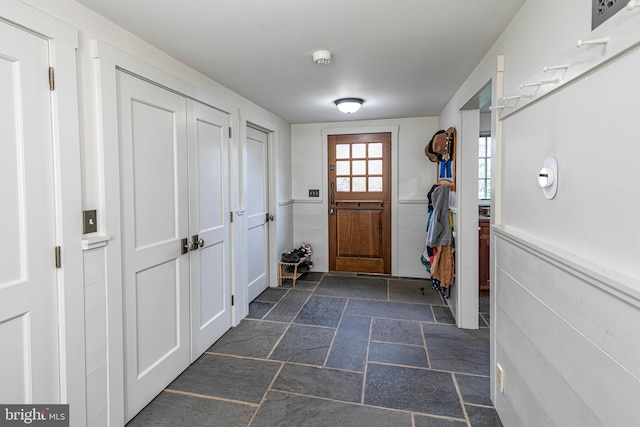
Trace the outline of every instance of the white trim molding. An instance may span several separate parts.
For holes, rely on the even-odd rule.
[[[506,226],[493,225],[492,229],[496,237],[507,241],[519,247],[529,253],[591,285],[616,297],[625,303],[630,304],[640,309],[640,280],[625,276],[613,271],[608,270],[604,267],[595,269],[593,263],[545,243],[538,241],[534,238]]]
[[[97,236],[85,237],[82,241],[82,246],[83,250],[89,250],[98,248],[106,246],[111,237],[112,236],[106,235],[95,235]]]

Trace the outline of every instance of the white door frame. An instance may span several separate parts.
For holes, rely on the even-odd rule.
[[[454,210],[454,228],[456,232],[456,244],[458,253],[456,265],[456,279],[449,303],[459,328],[470,329],[479,329],[479,289],[478,240],[479,242],[477,207],[478,203],[477,194],[478,170],[478,140],[480,133],[480,108],[492,99],[491,87],[494,83],[490,81],[483,86],[459,111],[459,120],[460,126],[456,148],[458,172],[456,198],[457,205]],[[495,191],[495,182],[492,176],[492,191]],[[496,165],[494,157],[493,166],[495,171]]]
[[[56,221],[56,242],[62,249],[62,268],[57,270],[58,298],[61,402],[70,404],[73,415],[70,422],[73,427],[83,425],[86,419],[84,313],[83,262],[81,224],[82,216],[79,125],[78,112],[78,82],[76,72],[76,50],[78,46],[78,31],[71,27],[17,0],[4,0],[1,19],[35,33],[48,40],[51,66],[55,69],[56,86],[61,89],[51,91],[51,97],[54,175],[54,193]]]
[[[99,73],[99,118],[103,173],[101,180],[101,190],[102,210],[104,214],[104,235],[111,239],[106,247],[107,318],[108,338],[107,344],[109,421],[111,425],[125,425],[124,404],[124,353],[122,272],[122,239],[120,177],[120,160],[118,133],[118,115],[116,74],[118,69],[123,69],[169,90],[209,105],[229,114],[231,123],[237,123],[237,112],[233,107],[200,89],[165,72],[104,42],[93,40],[92,45],[92,56],[96,61],[96,66]],[[233,259],[233,248],[230,255]]]
[[[457,327],[467,329],[478,329],[479,321],[478,314],[479,298],[478,274],[478,201],[477,197],[478,175],[478,140],[480,133],[479,117],[480,113],[478,109],[472,110],[460,110],[460,118],[461,128],[458,133],[456,152],[457,156],[456,162],[457,174],[456,190],[458,201],[457,212],[455,216],[456,243],[459,254],[456,258],[456,278],[453,290],[456,294],[451,296],[450,304],[457,304],[451,309],[455,310]]]
[[[269,256],[268,262],[270,286],[274,284],[277,277],[277,231],[279,218],[277,213],[276,192],[275,166],[276,152],[276,143],[279,133],[279,127],[272,123],[248,112],[242,112],[240,118],[240,127],[241,133],[240,138],[241,148],[239,152],[240,157],[236,163],[238,167],[237,179],[239,184],[237,190],[235,203],[237,215],[242,218],[242,257],[235,262],[241,262],[241,266],[235,266],[234,270],[243,276],[243,280],[236,288],[236,308],[234,320],[234,325],[238,324],[240,320],[249,313],[247,266],[250,258],[250,252],[247,247],[247,231],[244,216],[246,204],[247,186],[247,136],[246,127],[250,126],[266,132],[268,136],[267,158],[268,176],[268,203],[269,213],[275,216],[275,220],[269,224],[268,244]]]

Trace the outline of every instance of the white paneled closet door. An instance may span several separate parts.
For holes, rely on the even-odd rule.
[[[123,72],[119,70],[117,80],[118,87],[123,261],[124,282],[125,392],[126,420],[131,419],[175,378],[230,328],[232,319],[231,300],[229,191],[229,115],[206,105]]]
[[[247,125],[247,195],[246,200],[247,248],[247,267],[248,301],[250,302],[263,292],[269,285],[269,187],[268,152],[268,133]]]
[[[230,235],[228,166],[229,162],[229,115],[194,100],[188,100],[189,181],[190,187],[190,231],[193,249],[190,253],[191,290],[192,352],[193,362],[230,328],[232,316],[231,305]]]
[[[130,419],[155,397],[168,384],[190,364],[189,255],[184,253],[182,239],[188,238],[189,210],[187,168],[188,164],[186,114],[186,98],[135,77],[119,71],[117,76],[118,84],[123,263],[125,361],[125,400],[126,420]]]
[[[56,222],[54,207],[54,179],[50,95],[47,76],[49,61],[48,42],[40,37],[0,21],[0,157],[0,235],[3,241],[0,250],[0,359],[0,403],[59,403],[60,379],[57,306],[57,286],[54,257]]]

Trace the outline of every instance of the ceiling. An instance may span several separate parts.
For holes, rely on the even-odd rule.
[[[310,123],[336,121],[431,116],[438,115],[457,90],[489,50],[526,0],[206,0],[76,0],[205,75],[291,123]],[[332,101],[344,97],[358,97],[366,100],[360,111],[345,116],[336,109]],[[330,50],[334,55],[329,65],[316,65],[311,54],[317,50]]]

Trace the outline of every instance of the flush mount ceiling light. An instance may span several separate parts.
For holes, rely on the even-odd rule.
[[[354,113],[359,110],[365,100],[358,98],[342,98],[334,101],[337,107],[341,112],[349,114],[350,113]]]
[[[330,63],[332,58],[332,54],[330,51],[326,50],[320,50],[313,52],[312,56],[313,60],[316,64],[323,65],[329,64]]]

